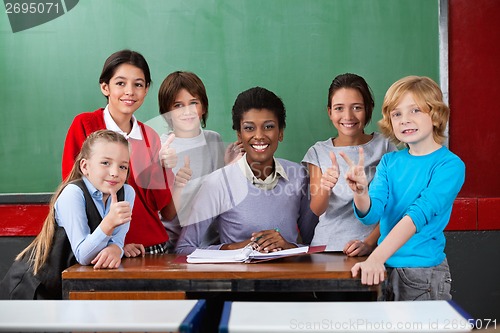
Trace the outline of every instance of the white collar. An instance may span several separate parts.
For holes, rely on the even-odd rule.
[[[248,163],[246,157],[246,153],[237,161],[238,165],[244,174],[247,179],[255,186],[261,189],[269,190],[274,188],[277,184],[281,176],[288,181],[288,177],[283,167],[276,158],[273,157],[275,167],[274,172],[269,175],[264,181],[256,177],[255,176]]]
[[[104,110],[104,121],[107,129],[108,129],[123,135],[127,140],[130,138],[138,140],[142,140],[142,135],[137,119],[132,114],[132,128],[130,132],[131,133],[127,133],[123,131],[122,131],[113,119],[111,115],[107,105]]]

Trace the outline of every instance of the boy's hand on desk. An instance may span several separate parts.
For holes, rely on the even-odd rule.
[[[131,257],[144,256],[145,254],[145,249],[143,245],[144,244],[140,244],[130,243],[125,245],[123,249],[124,251],[124,255],[127,257]]]
[[[366,261],[357,263],[352,267],[351,271],[353,277],[357,277],[361,273],[361,283],[368,285],[376,285],[384,281],[385,275],[385,268],[384,264],[368,258]]]
[[[108,268],[112,269],[114,268],[118,268],[121,262],[121,250],[116,244],[111,244],[102,250],[91,262],[94,266],[94,269]]]
[[[261,232],[252,233],[251,241],[255,243],[258,247],[257,250],[261,252],[274,252],[296,247],[296,245],[290,243],[285,240],[282,236],[278,228],[275,229],[259,231]]]

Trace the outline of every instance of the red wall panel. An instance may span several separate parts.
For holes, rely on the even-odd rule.
[[[478,201],[478,230],[500,230],[499,222],[499,218],[500,198],[479,198]]]
[[[454,203],[450,220],[447,226],[446,231],[459,231],[476,230],[478,222],[477,203],[477,198],[457,198]]]
[[[36,236],[40,231],[44,221],[49,211],[48,204],[22,204],[18,205],[0,205],[0,236]]]
[[[500,110],[500,0],[449,0],[449,96],[451,112],[450,127],[450,149],[462,158],[466,165],[466,180],[459,197],[500,197],[500,178],[498,173],[500,166],[499,141]]]

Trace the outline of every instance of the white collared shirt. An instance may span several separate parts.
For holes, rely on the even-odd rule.
[[[142,140],[142,135],[141,130],[136,118],[132,114],[132,128],[130,132],[131,133],[127,133],[123,131],[122,131],[113,119],[111,115],[107,105],[104,110],[104,121],[107,129],[118,133],[123,135],[127,140],[130,138],[138,140]]]
[[[245,176],[253,185],[260,189],[269,190],[273,189],[277,184],[281,176],[288,181],[287,175],[284,169],[277,159],[273,158],[275,167],[273,172],[264,180],[256,177],[255,176],[248,163],[245,155],[238,160],[237,163]]]

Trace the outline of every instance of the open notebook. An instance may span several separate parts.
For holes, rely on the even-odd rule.
[[[254,250],[250,247],[246,247],[241,249],[231,250],[217,250],[197,249],[189,255],[187,257],[187,263],[233,263],[242,262],[246,263],[274,259],[303,254],[310,253],[308,246],[299,247],[275,252],[264,253]]]

